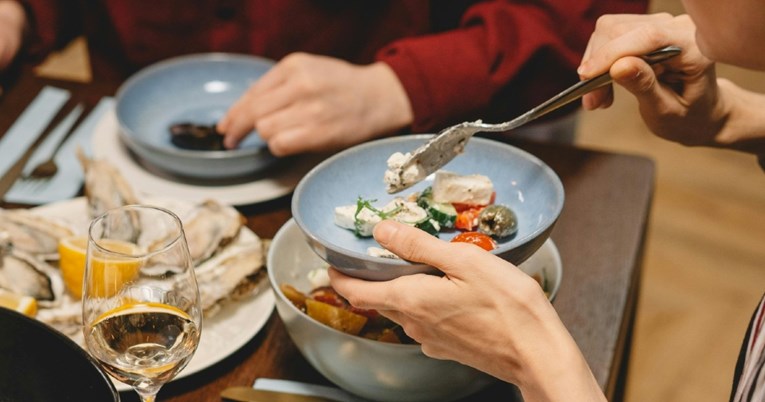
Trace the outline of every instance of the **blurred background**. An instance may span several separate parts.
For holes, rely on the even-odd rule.
[[[765,173],[757,165],[754,156],[727,151],[697,148],[691,149],[659,139],[649,133],[640,118],[635,100],[618,88],[612,108],[581,114],[576,143],[581,147],[647,156],[655,161],[657,170],[655,194],[645,252],[635,331],[626,392],[627,402],[658,401],[689,402],[723,401],[728,399],[736,360],[749,319],[765,288]],[[39,74],[78,81],[88,81],[90,77],[85,41],[77,40],[62,52],[52,55],[38,70]],[[765,92],[765,74],[721,65],[718,74],[752,90]],[[683,14],[680,0],[653,0],[649,11]]]
[[[657,170],[654,200],[646,246],[626,395],[629,402],[650,401],[699,402],[728,400],[735,364],[745,331],[754,309],[765,290],[765,173],[758,167],[754,156],[727,151],[685,147],[659,139],[649,133],[640,118],[635,101],[624,91],[617,90],[615,103],[611,108],[582,114],[578,131],[578,144],[585,147],[647,156],[655,161]],[[719,65],[718,74],[752,90],[765,92],[765,73]],[[652,0],[650,11],[683,14],[680,0]]]

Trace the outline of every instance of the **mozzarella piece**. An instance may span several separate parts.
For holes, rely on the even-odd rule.
[[[399,152],[396,152],[388,158],[387,163],[388,169],[384,174],[384,182],[386,185],[386,190],[390,193],[394,192],[399,189],[421,181],[426,177],[423,170],[419,168],[419,164],[414,164],[402,170],[402,165],[411,157],[410,153],[403,154]]]
[[[369,247],[367,250],[367,254],[371,256],[376,257],[394,259],[401,259],[397,255],[390,251],[386,249],[378,247]]]
[[[490,203],[494,189],[493,185],[490,179],[486,176],[476,174],[470,175],[462,175],[442,170],[436,172],[434,183],[432,184],[433,200],[440,203],[459,203],[473,205],[487,205]]]
[[[323,267],[314,269],[308,272],[307,278],[311,284],[311,289],[317,289],[315,288],[330,286],[330,282],[328,274],[327,267]]]
[[[356,216],[356,211],[358,207],[356,204],[336,207],[334,210],[334,223],[338,226],[351,230],[358,231],[359,236],[366,237],[372,236],[374,226],[383,220],[379,214],[367,208],[362,208]],[[399,197],[391,201],[380,210],[383,212],[391,212],[398,209],[396,213],[388,217],[397,221],[414,226],[418,223],[428,218],[427,212],[415,202],[411,202]]]
[[[356,216],[357,205],[353,205],[349,205],[337,207],[336,206],[334,220],[335,224],[341,227],[352,230],[358,230],[360,236],[368,237],[371,236],[374,226],[382,220],[376,213],[364,207]],[[355,225],[358,219],[358,227]]]

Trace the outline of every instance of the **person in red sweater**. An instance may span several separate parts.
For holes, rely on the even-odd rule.
[[[231,148],[254,127],[277,156],[316,150],[339,149],[381,136],[401,132],[433,132],[459,121],[481,119],[492,123],[511,119],[577,81],[576,67],[598,16],[608,13],[643,13],[648,0],[431,1],[387,1],[365,2],[314,1],[170,0],[109,0],[73,2],[69,0],[0,0],[0,3],[19,2],[24,6],[29,32],[25,54],[40,56],[84,32],[93,51],[106,56],[113,65],[121,66],[124,77],[149,64],[180,54],[215,51],[252,54],[280,61],[269,74],[253,86],[218,125],[226,135],[226,144]]]

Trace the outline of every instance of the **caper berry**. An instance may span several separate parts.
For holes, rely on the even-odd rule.
[[[483,209],[479,216],[478,231],[498,238],[510,236],[517,232],[517,219],[515,213],[509,208],[503,205],[490,205]]]

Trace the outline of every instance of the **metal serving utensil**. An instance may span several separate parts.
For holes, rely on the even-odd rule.
[[[388,193],[396,193],[415,184],[440,168],[462,152],[469,139],[478,132],[505,132],[519,127],[553,111],[571,102],[596,89],[611,83],[613,77],[607,72],[593,78],[579,82],[525,113],[508,122],[496,124],[486,124],[478,120],[474,122],[464,122],[441,130],[439,134],[412,152],[400,166],[390,169],[386,174],[386,180]],[[668,46],[641,56],[647,63],[652,65],[667,60],[681,53],[681,48],[674,46]]]

